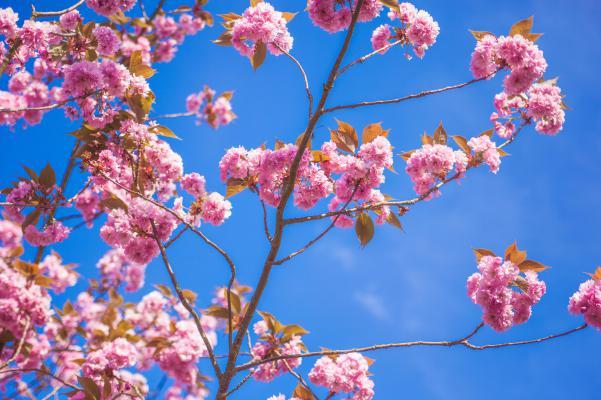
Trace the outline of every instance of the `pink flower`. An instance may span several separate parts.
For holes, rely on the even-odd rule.
[[[456,163],[456,155],[450,147],[438,144],[430,145],[426,145],[412,153],[410,157],[407,161],[406,171],[414,184],[414,190],[420,195],[424,195],[429,192],[437,181],[445,178],[448,173],[452,170]],[[465,170],[465,160],[462,156],[457,164],[460,170]],[[428,195],[428,199],[434,195],[438,194],[437,189]]]
[[[347,4],[334,0],[309,0],[307,7],[310,17],[314,24],[331,33],[337,32],[347,28],[350,24],[352,17],[351,11]],[[358,16],[358,22],[367,22],[372,20],[378,16],[382,9],[382,5],[379,0],[365,0]],[[353,8],[357,5],[357,1],[353,0]]]
[[[478,79],[486,77],[490,75],[500,67],[496,63],[496,55],[497,40],[495,36],[491,35],[487,35],[478,41],[471,57],[470,68],[474,77]]]
[[[276,354],[287,355],[293,355],[300,354],[303,349],[303,344],[300,336],[294,336],[284,343],[279,343],[279,338],[275,344],[262,341],[256,342],[251,351],[254,360],[259,360],[268,358]],[[302,362],[302,358],[288,358],[284,360],[279,360],[267,363],[261,364],[257,366],[253,373],[253,377],[258,381],[263,382],[269,382],[279,375],[287,373],[291,370],[296,369]]]
[[[231,214],[231,203],[220,194],[214,191],[203,199],[201,209],[201,218],[206,222],[216,226],[221,225]]]
[[[440,31],[438,23],[434,21],[430,14],[423,10],[419,10],[410,24],[407,30],[407,36],[416,51],[416,55],[421,58],[423,55],[423,51],[434,44]]]
[[[468,295],[474,303],[480,305],[483,310],[483,321],[497,331],[503,331],[509,329],[512,325],[524,323],[528,320],[531,314],[531,307],[539,301],[546,291],[545,282],[539,281],[536,272],[528,271],[523,278],[519,276],[520,271],[516,265],[509,261],[504,262],[501,257],[483,256],[480,260],[478,266],[479,272],[469,277],[467,283]],[[526,292],[518,292],[511,289],[518,279],[522,280],[528,288]]]
[[[354,395],[350,398],[358,400],[371,400],[374,395],[373,388],[374,384],[369,377],[368,372],[369,365],[364,357],[358,353],[349,353],[332,358],[328,356],[324,356],[317,360],[314,366],[309,373],[309,379],[313,384],[327,388],[330,392],[337,393],[348,393]]]
[[[115,54],[119,48],[121,43],[119,38],[111,28],[104,26],[100,26],[94,29],[93,33],[98,43],[97,50],[100,55],[107,56],[111,56]]]
[[[60,221],[56,221],[46,226],[43,231],[39,231],[34,225],[27,226],[24,231],[24,237],[32,246],[47,246],[54,243],[61,242],[69,236],[70,229],[62,224]]]
[[[92,227],[94,218],[96,217],[96,214],[99,210],[100,200],[97,194],[95,194],[91,189],[87,189],[77,196],[75,203],[75,207],[82,213],[83,218],[86,223],[87,227]]]
[[[468,145],[476,155],[476,157],[481,157],[484,162],[488,165],[492,173],[497,173],[501,162],[499,153],[494,142],[486,135],[482,135],[480,136],[471,138],[468,142]]]
[[[0,34],[5,36],[9,39],[15,38],[18,27],[17,26],[17,22],[19,18],[18,13],[15,13],[11,7],[6,8],[0,8]]]
[[[68,287],[76,285],[78,274],[71,269],[74,265],[63,265],[62,260],[58,254],[53,252],[45,257],[39,265],[40,269],[47,277],[51,279],[51,284],[55,293],[62,293]]]
[[[543,134],[554,135],[558,133],[563,127],[565,119],[565,113],[563,109],[561,90],[560,88],[550,83],[533,84],[528,92],[528,115],[536,120],[536,130]]]
[[[280,11],[275,11],[272,5],[266,2],[260,2],[256,6],[247,8],[244,12],[241,18],[237,19],[234,23],[231,31],[232,35],[232,43],[235,49],[245,56],[252,57],[256,47],[256,43],[260,42],[266,45],[271,54],[276,55],[281,55],[283,51],[291,51],[293,40],[287,29],[287,22]]]
[[[0,256],[5,250],[9,250],[17,247],[21,244],[22,236],[23,236],[21,228],[19,225],[9,220],[0,220]]]
[[[60,24],[63,29],[68,30],[74,30],[82,20],[81,16],[77,10],[73,10],[60,16]]]
[[[181,185],[183,189],[191,195],[197,198],[204,196],[206,193],[205,187],[206,183],[205,178],[197,173],[191,173],[183,176],[181,181]]]
[[[86,0],[87,6],[97,13],[104,16],[110,16],[120,11],[123,12],[129,11],[135,4],[137,0]]]
[[[583,315],[586,322],[598,329],[601,330],[601,280],[597,279],[590,279],[580,284],[578,291],[571,296],[568,307],[569,312],[576,315]]]
[[[389,44],[389,41],[392,35],[389,24],[384,24],[379,26],[373,31],[371,39],[372,47],[375,50],[379,50],[379,54],[385,54],[388,50],[388,48],[384,48]]]

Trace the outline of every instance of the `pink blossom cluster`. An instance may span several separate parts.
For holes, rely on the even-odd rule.
[[[369,365],[366,359],[359,353],[349,353],[334,357],[324,356],[317,360],[314,366],[309,373],[309,379],[313,384],[327,388],[332,393],[346,393],[350,394],[349,399],[358,400],[371,400],[374,396],[373,388],[375,383],[370,379],[368,370]]]
[[[476,159],[480,159],[489,166],[491,172],[496,173],[498,172],[501,161],[499,152],[497,149],[496,144],[492,141],[488,135],[480,135],[472,138],[468,141],[468,145],[475,155]]]
[[[137,0],[86,0],[87,6],[97,13],[104,16],[108,17],[115,14],[119,12],[125,12],[131,10],[135,5]]]
[[[25,110],[26,108],[35,107],[41,107],[49,105],[52,99],[52,93],[46,84],[37,76],[33,76],[25,70],[22,70],[11,77],[8,84],[9,92],[0,91],[0,107],[13,110],[23,110],[21,111],[0,113],[0,123],[8,125],[12,127],[21,117],[30,125],[34,125],[40,122],[44,112],[41,110]]]
[[[287,28],[287,21],[281,12],[275,10],[272,5],[266,2],[261,2],[256,5],[250,7],[245,10],[241,17],[235,20],[232,27],[231,32],[232,37],[231,42],[235,49],[243,55],[252,58],[256,50],[257,43],[262,43],[267,46],[270,53],[276,56],[291,50],[293,43],[293,39]]]
[[[92,377],[105,371],[106,369],[117,370],[135,365],[138,356],[137,351],[134,345],[124,338],[118,338],[112,341],[107,342],[98,350],[93,351],[88,354],[85,362],[82,366],[82,370],[85,375]]]
[[[547,63],[542,52],[536,44],[520,35],[495,37],[490,34],[479,40],[472,55],[471,68],[475,78],[483,78],[489,76],[499,69],[505,67],[509,68],[510,73],[504,80],[505,93],[509,95],[517,95],[525,91],[538,79],[542,77],[547,67]]]
[[[401,24],[401,28],[393,28],[388,24],[381,25],[373,31],[371,40],[374,50],[379,50],[386,46],[391,39],[401,40],[402,44],[410,44],[413,48],[414,54],[421,58],[425,55],[425,51],[435,43],[440,30],[438,23],[432,17],[429,13],[424,10],[418,10],[412,3],[400,3],[397,9],[391,10],[388,14],[389,18],[393,21],[398,19]],[[385,53],[388,49],[380,50],[381,55]]]
[[[468,295],[474,303],[480,305],[483,310],[483,321],[497,331],[505,331],[514,325],[524,323],[530,318],[532,306],[537,303],[546,292],[546,286],[544,282],[538,279],[537,272],[527,270],[522,278],[519,268],[510,261],[504,261],[500,256],[482,256],[478,264],[479,271],[470,276],[467,281]],[[521,291],[512,290],[511,286],[520,284],[525,288]]]
[[[68,287],[74,286],[77,283],[78,275],[73,269],[74,265],[64,265],[60,256],[55,252],[53,252],[46,256],[39,265],[40,271],[51,280],[51,287],[55,293],[62,293]]]
[[[50,307],[50,297],[45,289],[34,283],[28,280],[25,276],[8,265],[0,259],[0,325],[2,329],[11,332],[15,338],[20,338],[24,333],[24,328],[26,324],[26,319],[29,318],[32,326],[42,326],[47,323],[53,312]]]
[[[5,219],[0,221],[0,256],[7,256],[9,252],[17,248],[21,245],[22,238],[23,236],[21,226],[9,220]]]
[[[117,248],[109,251],[98,261],[97,266],[101,274],[102,282],[104,287],[118,287],[120,283],[125,283],[125,291],[132,292],[139,290],[144,285],[146,265],[129,261],[125,255],[123,250]]]
[[[203,29],[206,25],[205,21],[201,18],[188,13],[182,13],[177,22],[173,17],[162,14],[157,15],[153,21],[153,23],[158,41],[157,41],[152,55],[153,61],[160,62],[168,62],[173,59],[177,51],[178,46],[182,44],[186,36],[193,35]]]
[[[290,339],[282,343],[278,338],[273,341],[257,341],[251,350],[253,361],[263,360],[278,355],[293,355],[300,354],[304,348],[301,336],[293,335]],[[253,378],[262,382],[269,382],[278,376],[290,372],[302,364],[302,358],[288,358],[258,365],[253,371]]]
[[[579,287],[578,291],[571,296],[568,307],[569,312],[576,315],[583,315],[587,324],[591,325],[600,330],[601,330],[601,279],[592,278],[582,283]]]
[[[349,2],[345,2],[337,0],[309,0],[307,6],[307,10],[311,19],[315,25],[330,33],[334,33],[346,29],[350,25],[352,18],[352,14]],[[360,22],[367,22],[372,20],[378,16],[383,8],[382,3],[378,0],[365,0],[362,6],[357,19]],[[357,0],[354,0],[352,6],[353,10],[357,5]]]
[[[214,90],[206,87],[201,92],[190,94],[186,100],[186,108],[189,113],[193,113],[197,118],[197,124],[200,124],[204,119],[212,128],[217,128],[223,125],[229,124],[237,116],[232,112],[232,107],[230,102],[231,98],[231,92],[226,92],[217,97]]]
[[[444,181],[449,172],[454,168],[460,174],[464,173],[468,164],[468,159],[465,153],[459,150],[455,151],[450,147],[442,144],[425,144],[419,149],[413,152],[407,161],[407,165],[405,170],[414,184],[414,190],[421,196],[426,195],[428,200],[439,193],[438,189],[433,189],[435,184],[440,181]]]
[[[335,197],[330,202],[329,208],[333,210],[350,201],[379,202],[384,200],[383,194],[377,189],[384,181],[384,169],[392,167],[392,148],[389,141],[384,136],[379,136],[370,142],[362,144],[357,154],[342,154],[337,148],[336,144],[330,141],[323,144],[321,150],[326,160],[319,163],[312,162],[308,150],[302,155],[298,171],[297,180],[294,190],[294,204],[303,209],[310,209],[321,199],[333,193]],[[229,149],[219,163],[222,180],[241,179],[257,187],[260,198],[268,204],[274,206],[279,204],[282,187],[287,179],[290,167],[297,151],[296,145],[285,144],[275,150],[259,148],[249,150],[239,147]],[[337,226],[344,227],[352,226],[353,222],[350,217],[340,216],[336,221]],[[389,210],[384,208],[377,221],[382,224],[388,216]]]
[[[85,222],[88,227],[92,227],[93,221],[100,210],[100,197],[92,189],[86,189],[78,195],[75,201],[75,207],[80,211]]]
[[[55,221],[43,227],[43,230],[39,230],[35,225],[28,225],[24,231],[24,237],[32,246],[47,246],[51,244],[64,241],[70,235],[70,228],[66,227],[61,221]]]

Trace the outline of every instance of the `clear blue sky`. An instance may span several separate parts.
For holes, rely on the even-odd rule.
[[[312,332],[305,338],[309,348],[346,348],[394,341],[454,339],[469,332],[480,320],[481,311],[465,295],[465,279],[477,269],[470,247],[485,247],[500,252],[515,239],[534,258],[554,267],[543,275],[549,289],[528,323],[499,335],[486,327],[475,341],[482,344],[540,337],[579,325],[582,319],[567,314],[568,298],[601,260],[601,210],[598,205],[601,192],[601,112],[599,75],[601,2],[595,1],[513,1],[493,2],[466,1],[419,1],[414,4],[430,12],[442,27],[438,41],[422,60],[407,61],[397,49],[352,70],[337,83],[329,104],[395,97],[469,80],[469,57],[475,43],[467,29],[505,33],[516,20],[535,15],[535,31],[545,33],[539,42],[549,63],[547,77],[557,77],[570,107],[564,131],[555,138],[543,137],[528,129],[510,149],[496,177],[483,168],[473,172],[460,184],[446,187],[441,198],[419,205],[403,218],[406,234],[388,226],[378,229],[371,245],[361,250],[352,231],[337,230],[290,264],[275,269],[259,309],[271,311],[285,323],[300,323]],[[501,399],[510,398],[557,399],[598,399],[601,382],[601,333],[589,329],[558,341],[525,347],[477,352],[459,348],[412,348],[371,353],[377,399]],[[220,91],[235,89],[233,104],[239,119],[216,132],[191,120],[171,120],[168,125],[184,140],[170,143],[184,157],[186,169],[206,175],[209,189],[223,191],[216,166],[225,149],[235,145],[256,146],[275,139],[294,140],[306,124],[306,101],[299,73],[286,57],[268,57],[263,67],[254,73],[248,62],[232,49],[210,44],[222,32],[219,26],[188,39],[173,62],[159,65],[151,84],[158,98],[156,113],[183,111],[185,96],[207,84]],[[378,121],[391,130],[390,139],[398,151],[418,147],[420,133],[433,130],[441,119],[450,133],[470,136],[488,128],[493,95],[501,90],[500,78],[465,89],[407,103],[343,112],[325,117],[317,128],[315,142],[322,142],[336,117],[360,127]],[[78,126],[67,122],[60,111],[53,111],[36,127],[13,132],[1,127],[0,183],[3,187],[21,171],[20,163],[39,169],[48,161],[61,172],[73,139],[65,134]],[[238,261],[240,282],[255,286],[267,249],[261,226],[260,204],[246,192],[233,198],[233,215],[223,227],[204,229]],[[175,269],[184,285],[200,293],[199,306],[208,304],[214,287],[227,281],[227,265],[194,237],[186,237],[169,250]],[[314,89],[320,88],[344,37],[314,28],[305,12],[288,25],[295,39],[293,51],[306,68]],[[78,262],[83,276],[95,276],[95,262],[109,248],[97,236],[98,225],[91,231],[79,230],[69,241],[56,247],[67,262]],[[289,394],[296,381],[286,376],[270,384],[247,383],[235,398],[262,399],[281,391]],[[346,60],[350,60],[371,51],[369,37],[374,27],[386,20],[382,18],[359,26]],[[284,251],[297,248],[324,228],[325,221],[287,230]],[[413,196],[407,175],[389,175],[384,190],[400,199]],[[241,12],[248,2],[212,0],[207,8],[211,13]],[[151,289],[151,284],[168,279],[161,264],[154,262],[147,270],[147,286],[134,299]],[[273,1],[279,10],[302,11],[306,1]],[[39,10],[57,9],[74,1],[36,1]],[[2,1],[28,16],[30,1]],[[395,158],[396,171],[404,171],[403,159]],[[305,359],[301,371],[307,373],[312,363]],[[151,373],[151,388],[160,376]]]

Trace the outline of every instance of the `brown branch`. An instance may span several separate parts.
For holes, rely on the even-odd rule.
[[[178,240],[182,235],[184,233],[188,230],[188,227],[186,226],[182,229],[168,241],[166,242],[165,246],[166,250],[168,248]]]
[[[64,173],[61,180],[60,187],[60,195],[64,197],[64,195],[69,180],[76,164],[76,158],[81,142],[78,138],[72,150]],[[58,209],[58,205],[60,202],[60,197],[57,197],[53,207],[50,211],[48,215],[47,222],[52,221]],[[38,263],[41,261],[46,245],[38,247],[34,263]]]
[[[431,95],[445,92],[462,88],[487,79],[497,73],[499,70],[496,71],[484,77],[472,80],[462,83],[441,88],[432,90],[428,90],[398,98],[385,100],[369,101],[346,105],[335,106],[324,110],[323,113],[329,113],[337,110],[348,109],[353,109],[361,107],[370,106],[389,104],[394,104],[413,99],[425,97]]]
[[[94,91],[94,92],[71,98],[55,103],[46,106],[26,107],[13,109],[9,108],[0,108],[0,113],[12,113],[30,111],[46,111],[54,109],[59,108],[64,105],[73,101],[79,100],[96,94],[100,91]]]
[[[231,389],[225,396],[226,398],[238,390],[252,377],[253,373],[251,370],[233,389]]]
[[[350,44],[360,10],[365,0],[358,0],[356,8],[353,13],[351,21],[341,49],[336,59],[326,82],[316,110],[308,123],[299,145],[297,152],[289,170],[289,176],[283,187],[280,202],[276,210],[276,221],[273,239],[257,285],[238,328],[238,332],[233,343],[225,370],[219,381],[219,387],[216,398],[222,400],[226,398],[230,383],[235,373],[235,365],[245,334],[250,324],[269,279],[272,267],[280,249],[284,226],[284,211],[293,190],[302,156],[307,146],[317,122],[323,113],[324,107],[335,80],[342,61]]]
[[[36,10],[33,4],[32,5],[32,13],[31,18],[35,20],[36,19],[43,17],[59,16],[67,13],[76,9],[81,6],[84,2],[86,0],[79,0],[77,3],[69,7],[62,10],[56,11],[49,11],[45,12]]]
[[[160,0],[157,6],[154,11],[151,15],[149,20],[152,21],[153,21],[162,9],[164,5],[165,1],[166,0]]]
[[[284,50],[274,43],[276,47],[296,64],[302,75],[304,81],[305,89],[309,103],[308,110],[308,118],[311,119],[313,107],[313,96],[311,92],[308,77],[301,63],[293,56],[288,52]]]
[[[63,385],[68,387],[77,391],[84,391],[77,386],[76,386],[65,381],[49,371],[43,369],[37,368],[14,368],[0,371],[0,374],[9,373],[20,373],[35,372],[40,373],[49,377],[57,381]]]
[[[382,51],[387,50],[403,42],[400,40],[396,40],[398,41],[393,42],[374,51],[351,62],[341,69],[337,76],[338,77],[343,74],[348,70],[355,65],[359,63],[363,63],[370,58],[378,54]]]
[[[252,361],[237,367],[236,371],[242,371],[262,364],[286,359],[347,354],[356,352],[361,353],[385,349],[420,346],[447,347],[462,346],[474,350],[482,350],[494,348],[499,348],[538,343],[569,335],[586,328],[587,324],[556,334],[536,339],[524,341],[484,345],[474,345],[468,341],[479,331],[483,324],[480,324],[474,331],[465,337],[460,339],[448,341],[416,341],[395,343],[381,344],[371,346],[342,350],[332,350],[302,353],[298,354],[274,356],[268,359]]]
[[[160,250],[161,256],[166,269],[170,277],[173,286],[178,296],[180,301],[187,311],[192,315],[198,331],[205,345],[208,354],[217,377],[221,376],[221,371],[214,354],[212,346],[202,326],[200,317],[194,308],[190,304],[184,295],[182,290],[179,285],[177,279],[168,259],[165,249],[158,236],[154,221],[150,220],[153,231],[154,238]]]
[[[351,195],[348,200],[343,206],[339,212],[327,227],[320,234],[310,241],[304,246],[298,250],[281,259],[277,260],[272,263],[275,265],[280,265],[302,253],[326,235],[335,225],[339,218],[343,215],[346,208],[352,200],[358,188],[358,184],[354,189]]]
[[[160,115],[154,116],[150,119],[158,119],[175,118],[182,117],[193,116],[197,114],[194,112],[183,112],[181,113],[164,114]]]
[[[31,320],[29,316],[26,316],[25,326],[24,327],[22,336],[19,341],[16,348],[15,349],[12,356],[1,365],[0,366],[0,370],[1,370],[8,366],[11,362],[15,361],[21,352],[27,336],[30,326],[30,324]]]
[[[270,231],[267,218],[267,212],[265,204],[265,203],[261,198],[260,202],[262,207],[263,215],[263,221],[264,229],[266,237],[270,243],[272,241],[272,237]]]
[[[412,206],[428,198],[431,194],[447,184],[462,177],[465,174],[457,173],[439,182],[421,195],[407,200],[391,200],[371,203],[351,208],[327,212],[319,214],[302,217],[290,218],[283,221],[287,225],[301,223],[333,217],[344,214],[349,215],[358,212],[381,208],[385,206],[393,207]],[[526,118],[516,130],[513,136],[497,147],[499,149],[505,148],[515,140],[519,132],[527,125],[532,122]],[[465,172],[480,165],[468,165]]]

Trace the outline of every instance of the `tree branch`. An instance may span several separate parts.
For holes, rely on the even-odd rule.
[[[86,0],[79,0],[77,3],[69,7],[62,10],[56,11],[49,11],[45,12],[36,10],[33,4],[32,5],[32,13],[31,18],[35,20],[41,17],[45,17],[58,16],[65,14],[76,9],[81,6],[84,2]]]
[[[497,73],[499,70],[496,71],[484,77],[472,80],[462,83],[441,88],[432,90],[428,90],[398,98],[386,100],[368,101],[346,105],[335,106],[324,110],[323,113],[329,113],[337,110],[348,109],[353,109],[361,107],[398,103],[417,98],[425,97],[431,95],[445,92],[462,88],[487,79]]]
[[[381,344],[371,346],[342,350],[332,350],[302,353],[298,354],[273,356],[267,359],[252,361],[235,368],[237,372],[252,368],[262,364],[287,359],[347,354],[356,352],[361,353],[385,349],[406,347],[423,346],[432,346],[445,347],[462,346],[474,350],[480,350],[516,346],[543,342],[569,335],[587,328],[587,324],[559,333],[536,339],[525,341],[483,345],[475,345],[469,342],[469,339],[475,335],[484,324],[480,324],[474,331],[465,337],[460,339],[449,341],[416,341],[395,343]]]
[[[171,280],[173,286],[182,304],[193,317],[198,331],[203,341],[217,377],[221,376],[221,371],[214,354],[212,346],[202,326],[201,320],[195,309],[190,304],[184,295],[181,289],[168,259],[165,249],[158,236],[154,221],[150,220],[151,225],[153,230],[154,238],[160,250],[162,259]]]
[[[300,71],[302,75],[304,81],[305,89],[309,103],[308,112],[308,118],[311,119],[313,107],[313,96],[311,92],[308,77],[301,63],[293,56],[288,52],[279,47],[277,44],[274,44],[278,49],[294,62]]]
[[[387,50],[397,45],[402,43],[401,39],[391,43],[370,53],[355,60],[343,67],[337,75],[338,77],[343,74],[348,70],[355,65],[359,63],[363,63],[370,58],[378,54],[382,51]]]

